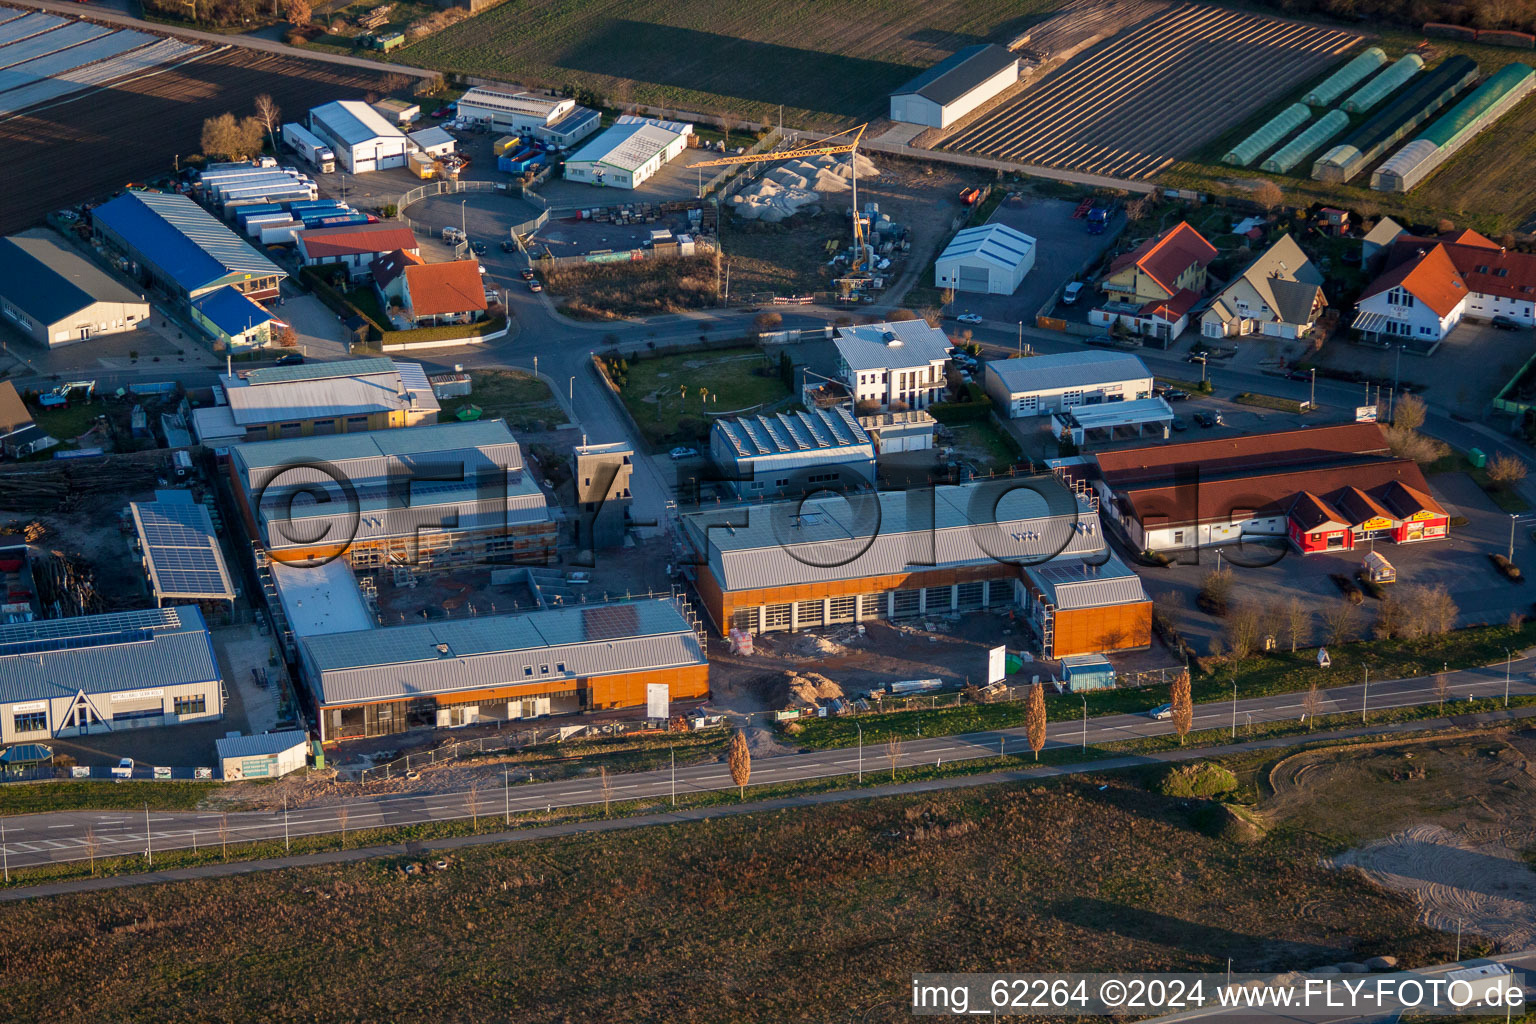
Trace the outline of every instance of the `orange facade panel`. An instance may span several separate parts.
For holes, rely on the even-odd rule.
[[[1144,601],[1135,603],[1093,608],[1056,611],[1054,618],[1053,650],[1047,653],[1055,658],[1147,647],[1151,642],[1152,602]]]
[[[647,685],[655,683],[668,685],[670,700],[707,697],[709,692],[708,665],[700,665],[594,678],[583,681],[590,694],[589,706],[593,709],[643,707],[646,703]]]

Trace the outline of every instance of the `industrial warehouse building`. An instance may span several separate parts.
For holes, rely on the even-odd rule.
[[[225,286],[194,299],[189,308],[190,318],[216,342],[222,343],[228,352],[240,352],[268,346],[272,341],[272,328],[277,322],[275,316],[259,304],[233,287]]]
[[[1110,651],[1145,648],[1150,645],[1152,604],[1138,576],[1118,559],[1107,553],[1104,560],[1078,560],[1024,567],[1023,576],[1017,583],[1017,599],[1025,618],[1040,640],[1042,653],[1049,658],[1063,658]]]
[[[421,364],[374,357],[316,364],[264,367],[221,376],[220,404],[193,409],[193,427],[200,443],[214,445],[420,426],[435,424],[440,406]]]
[[[543,492],[524,467],[520,448],[502,420],[485,420],[241,444],[233,447],[230,468],[249,532],[275,561],[304,564],[341,558],[354,567],[370,568],[393,564],[423,569],[492,561],[544,564],[553,555],[557,531]]]
[[[403,224],[380,221],[376,223],[306,230],[297,235],[297,249],[304,266],[338,264],[347,268],[352,277],[368,274],[375,259],[394,251],[404,251],[419,256],[419,245],[411,228]]]
[[[521,135],[527,134],[560,147],[568,147],[596,132],[601,124],[600,112],[579,105],[571,98],[542,96],[520,90],[482,86],[469,89],[458,101],[458,116],[487,124],[493,130]]]
[[[276,298],[287,273],[188,197],[177,193],[130,191],[90,211],[94,232],[103,243],[127,262],[126,268],[134,277],[156,285],[185,302],[229,285],[251,299]]]
[[[707,696],[709,688],[702,633],[686,607],[671,597],[607,604],[562,607],[521,614],[489,616],[308,636],[299,643],[301,672],[318,708],[322,743],[393,734],[416,728],[450,727],[582,711],[646,706],[649,685],[665,685],[669,701]]]
[[[755,633],[870,620],[897,619],[1014,605],[1023,566],[1102,561],[1106,548],[1092,493],[1072,490],[1051,476],[973,482],[928,490],[795,500],[694,513],[682,517],[684,538],[697,556],[695,583],[707,616],[722,635],[733,627]]]
[[[1012,295],[1035,264],[1036,239],[1001,224],[993,223],[961,230],[943,251],[935,264],[935,285],[961,292]]]
[[[632,189],[637,188],[685,149],[693,125],[640,119],[617,123],[593,139],[568,158],[565,165],[566,179],[606,186]]]
[[[208,508],[194,501],[189,490],[161,490],[153,502],[132,502],[130,512],[141,556],[156,606],[194,604],[205,609],[229,613],[237,596]]]
[[[1019,59],[1014,53],[997,44],[977,44],[961,49],[908,82],[890,96],[890,120],[941,128],[946,128],[1017,82],[1019,77]]]
[[[1272,547],[1290,542],[1301,551],[1348,549],[1377,540],[1409,543],[1448,537],[1449,521],[1414,461],[1393,457],[1382,429],[1372,422],[1337,425],[1098,453],[1088,474],[1105,512],[1137,550],[1169,551],[1251,541]]]
[[[900,403],[908,409],[923,409],[940,400],[947,385],[945,365],[949,358],[950,341],[943,331],[920,319],[905,321],[839,327],[833,340],[839,354],[839,374],[857,403],[874,402],[888,410],[893,403]]]
[[[744,497],[783,496],[795,493],[873,485],[876,479],[875,452],[871,439],[843,404],[824,409],[717,420],[710,430],[710,454],[725,479]]]
[[[1129,353],[1087,350],[1078,352],[987,361],[983,387],[1001,412],[1011,418],[1027,417],[1070,410],[1080,406],[1147,399],[1152,395],[1153,376],[1141,359]]]
[[[356,174],[405,166],[412,145],[399,127],[368,104],[361,101],[331,101],[309,111],[309,129],[329,146],[344,169]]]
[[[35,229],[0,240],[0,313],[10,325],[49,349],[74,344],[96,336],[133,330],[150,316],[150,304],[143,296],[131,291],[77,253],[47,229]]]
[[[223,685],[209,634],[197,607],[185,606],[36,621],[0,626],[0,743],[26,742],[222,718]]]

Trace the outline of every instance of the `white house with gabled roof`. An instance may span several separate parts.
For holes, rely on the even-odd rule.
[[[839,355],[839,372],[856,402],[875,401],[884,409],[899,401],[910,409],[923,409],[942,399],[946,383],[945,364],[949,357],[950,341],[944,332],[920,319],[915,320],[840,327],[834,339]]]

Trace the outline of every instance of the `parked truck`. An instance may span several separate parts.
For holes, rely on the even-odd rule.
[[[335,159],[333,151],[312,133],[296,122],[283,125],[283,134],[284,142],[293,149],[307,162],[323,173],[330,173],[335,171]]]
[[[1095,235],[1104,233],[1107,228],[1112,210],[1108,205],[1101,203],[1096,203],[1086,214],[1087,229],[1089,234]]]

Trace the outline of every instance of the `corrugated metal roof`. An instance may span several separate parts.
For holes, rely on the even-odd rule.
[[[851,371],[926,366],[933,362],[947,359],[950,342],[944,332],[921,319],[845,327],[838,328],[834,342],[843,360]]]
[[[635,171],[671,145],[684,133],[666,129],[653,122],[646,121],[616,124],[600,134],[567,159],[567,163],[600,163],[627,171]]]
[[[670,598],[588,606],[572,606],[522,614],[469,618],[307,638],[303,642],[311,663],[319,673],[323,704],[337,704],[560,680],[610,674],[635,672],[707,663],[696,633]]]
[[[262,734],[220,738],[215,741],[217,756],[221,761],[230,758],[271,756],[308,744],[307,734],[300,729]]]
[[[145,303],[139,294],[131,291],[47,232],[36,230],[0,239],[0,289],[7,301],[42,324],[49,325],[68,317],[96,302]]]
[[[980,259],[1011,272],[1028,259],[1036,247],[1035,239],[1003,224],[993,223],[961,230],[938,257],[941,262],[955,259],[972,258]]]
[[[918,75],[894,92],[893,96],[917,94],[943,106],[957,100],[1010,65],[1017,67],[1018,57],[998,44],[976,44],[964,48]]]
[[[193,305],[201,315],[230,337],[237,337],[253,328],[277,318],[263,307],[232,286],[225,286],[195,299]]]
[[[81,690],[93,694],[212,681],[221,677],[202,615],[194,605],[39,621],[0,626],[0,704],[70,696]]]
[[[284,382],[307,380],[320,380],[390,372],[396,368],[396,362],[388,357],[370,357],[319,363],[307,363],[298,365],[263,367],[237,375],[240,379],[253,386]]]
[[[1103,564],[1092,564],[1086,561],[1066,561],[1043,566],[1026,568],[1025,572],[1030,580],[1058,610],[1082,609],[1143,602],[1149,599],[1139,577],[1116,557],[1110,554]]]
[[[515,457],[513,462],[503,464],[510,469],[521,469],[522,461],[518,444],[503,420],[492,419],[466,422],[441,423],[400,429],[286,439],[246,444],[235,450],[236,457],[246,469],[258,469],[286,465],[306,460],[323,460],[338,466],[349,461],[392,457],[403,458],[433,454],[453,454],[496,448],[498,454]]]
[[[1147,379],[1153,376],[1140,358],[1129,353],[1096,351],[1082,351],[1067,353],[988,361],[987,369],[1011,394],[1025,394],[1057,389],[1098,386],[1102,384]]]
[[[350,146],[362,145],[376,138],[405,138],[404,134],[397,127],[366,103],[354,100],[333,101],[311,109],[310,114],[312,123],[319,122],[339,141]]]
[[[424,149],[434,148],[445,144],[453,144],[457,141],[452,135],[440,126],[433,126],[424,129],[409,133],[410,140],[418,146]]]
[[[867,433],[842,405],[829,409],[814,408],[804,411],[717,421],[713,429],[721,434],[730,450],[743,459],[794,452],[817,452],[831,457],[837,453],[860,452],[867,458],[873,458],[873,449]]]
[[[235,421],[243,426],[411,409],[420,412],[437,411],[440,406],[419,364],[409,363],[395,364],[388,359],[350,361],[360,370],[357,374],[313,380],[271,381],[257,378],[254,372],[243,381],[223,375],[227,399]]]
[[[695,549],[707,554],[709,569],[727,592],[899,574],[937,567],[1005,562],[1016,565],[1103,550],[1104,541],[1097,517],[1052,476],[1041,476],[973,482],[959,486],[770,503],[697,513],[683,517],[684,529]]]
[[[175,193],[130,191],[92,210],[92,219],[122,237],[158,269],[188,291],[204,288],[228,277],[288,277],[286,273],[188,197]]]

